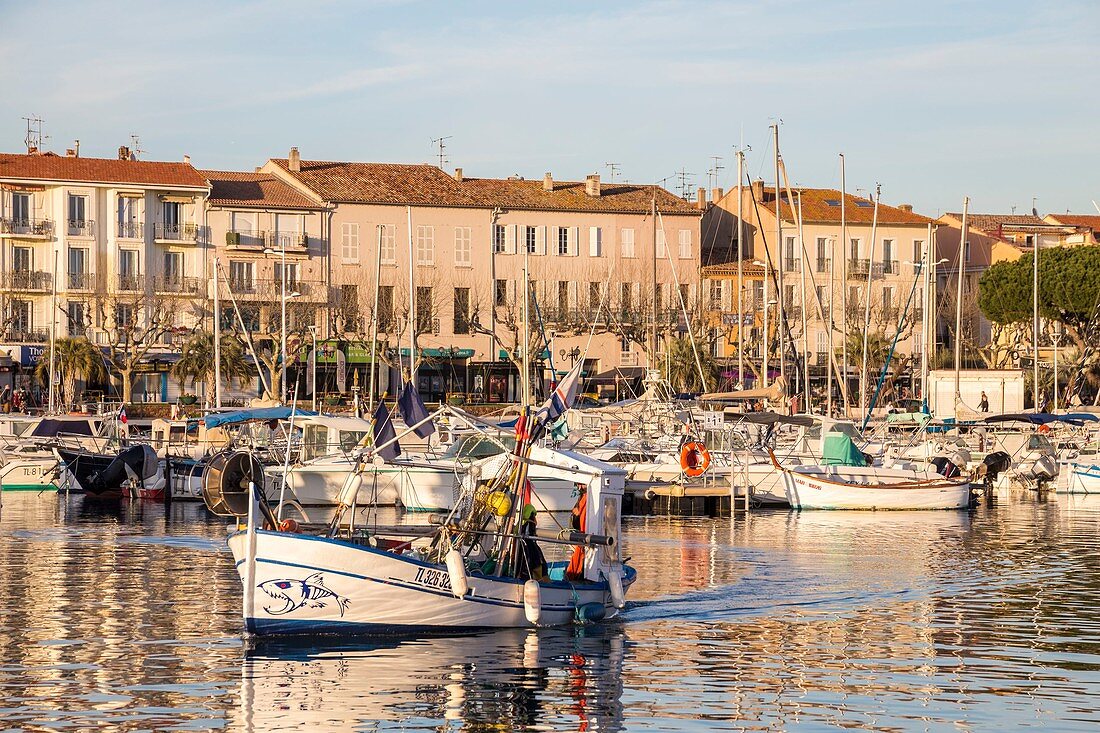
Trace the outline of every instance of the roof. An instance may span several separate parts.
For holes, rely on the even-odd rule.
[[[277,208],[300,210],[312,210],[322,208],[319,204],[284,181],[271,174],[264,173],[203,170],[199,173],[210,182],[211,190],[208,200],[211,205],[216,206]]]
[[[1017,215],[971,213],[967,212],[967,226],[989,234],[997,234],[1005,229],[1010,229],[1016,231],[1049,231],[1059,226],[1044,221],[1039,217],[1031,214]],[[943,215],[956,219],[961,223],[962,214],[958,212],[950,212]]]
[[[792,212],[785,189],[781,202],[784,221],[796,221],[799,197],[801,200],[802,221],[812,223],[841,223],[841,194],[839,190],[791,187],[791,191],[794,195],[795,211]],[[878,212],[878,223],[882,225],[927,225],[935,222],[928,217],[900,208],[884,204],[880,201]],[[846,223],[851,224],[872,224],[874,217],[874,203],[868,199],[847,194],[843,196]],[[775,215],[775,186],[764,188],[762,206]]]
[[[716,277],[731,276],[736,277],[738,273],[737,261],[730,262],[707,265],[702,268],[702,275],[705,277]],[[742,265],[741,272],[744,277],[763,277],[764,273],[764,269],[763,264],[750,260],[745,260]]]
[[[123,184],[148,186],[187,187],[206,190],[207,180],[188,162],[166,162],[59,156],[55,154],[20,154],[0,153],[0,180],[5,179]]]
[[[617,213],[645,213],[650,210],[652,197],[656,196],[658,208],[661,213],[702,215],[696,207],[658,186],[621,183],[601,183],[601,196],[587,196],[584,182],[555,181],[551,191],[543,190],[543,180],[467,178],[460,181],[437,166],[422,164],[365,163],[301,160],[299,172],[290,171],[287,159],[272,159],[272,163],[305,185],[323,200],[328,202],[398,205],[578,211]]]
[[[1078,227],[1085,227],[1095,231],[1100,229],[1100,215],[1053,214],[1049,214],[1047,218],[1063,225]]]

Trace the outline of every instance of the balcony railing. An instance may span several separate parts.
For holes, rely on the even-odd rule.
[[[289,250],[303,249],[308,247],[308,235],[303,233],[263,232],[266,245],[274,249],[284,249]]]
[[[265,237],[265,232],[258,230],[250,230],[240,229],[226,232],[226,245],[230,248],[255,249],[261,249],[266,246]]]
[[[145,287],[145,278],[143,274],[119,274],[117,277],[117,290],[120,292],[137,292],[144,291]]]
[[[14,327],[7,329],[4,333],[4,340],[11,342],[45,343],[49,340],[49,335],[47,330],[31,330]]]
[[[815,261],[815,268],[816,272],[821,273],[828,272],[830,268],[830,261],[826,259],[820,259],[820,258]]]
[[[882,263],[874,263],[873,265],[866,259],[854,259],[848,261],[848,274],[850,278],[867,278],[869,269],[872,277],[881,277],[884,272],[884,267]]]
[[[135,221],[129,222],[118,222],[117,234],[118,238],[125,239],[144,239],[145,235],[145,228],[143,222]]]
[[[784,272],[800,272],[801,268],[801,262],[800,258],[784,258],[783,265]]]
[[[159,223],[155,225],[155,231],[154,235],[156,240],[167,241],[196,241],[199,231],[199,227],[195,224],[188,223],[170,224],[165,224]]]
[[[40,237],[50,237],[53,232],[53,221],[49,219],[21,218],[0,218],[0,234],[5,234],[17,236]]]
[[[202,292],[204,281],[199,278],[173,275],[161,275],[154,278],[154,292],[160,294],[172,294],[187,295],[191,296],[198,295]]]
[[[74,237],[90,237],[94,236],[95,230],[95,221],[86,219],[80,220],[71,219],[67,221],[67,235]]]
[[[883,262],[883,270],[885,274],[900,274],[900,262],[897,260],[887,260]]]
[[[250,279],[236,278],[231,277],[229,280],[229,286],[232,293],[236,295],[251,295],[257,293],[256,282]]]
[[[787,318],[793,320],[801,320],[802,310],[801,305],[793,304],[785,304],[783,311],[786,317]]]
[[[85,272],[71,272],[67,274],[67,291],[86,291],[91,292],[96,290],[96,280],[95,273]]]
[[[52,288],[52,278],[50,272],[25,270],[18,270],[3,273],[2,281],[5,288],[13,291],[36,292],[49,292]]]

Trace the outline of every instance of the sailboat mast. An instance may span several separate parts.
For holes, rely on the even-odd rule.
[[[807,299],[807,285],[806,280],[807,254],[804,239],[803,217],[801,191],[799,191],[797,199],[798,203],[798,227],[800,247],[802,254],[800,271],[802,346],[803,386],[804,398],[804,410],[812,412],[810,397],[809,374],[809,355]]]
[[[847,320],[849,307],[848,300],[848,251],[849,245],[846,228],[846,197],[845,160],[844,153],[839,153],[840,165],[841,195],[840,207],[841,225],[840,257],[842,269],[841,285],[842,317],[841,339],[842,343],[842,372],[841,379],[844,387],[841,391],[846,418],[850,413],[850,403],[848,393],[848,375],[849,371],[848,350],[848,325]]]
[[[218,259],[215,258],[212,282],[213,292],[214,316],[213,324],[215,381],[214,386],[214,405],[216,409],[221,409],[222,402],[221,376],[222,372],[221,359],[221,323],[219,269]],[[209,400],[209,394],[205,398]]]
[[[416,335],[417,321],[415,279],[415,266],[411,206],[407,206],[408,249],[409,259],[409,342],[410,346],[409,367],[409,382],[416,388]]]
[[[48,409],[50,414],[54,414],[57,408],[56,399],[56,374],[55,370],[56,360],[57,301],[57,275],[58,253],[55,248],[53,255],[53,268],[51,302],[51,317],[50,340],[48,400]]]
[[[530,317],[529,310],[531,298],[529,272],[529,256],[530,250],[525,236],[524,240],[523,279],[523,306],[522,310],[523,324],[522,364],[523,372],[521,383],[523,392],[521,404],[525,409],[529,405],[530,387]]]
[[[778,317],[776,323],[779,341],[779,367],[780,377],[785,379],[786,337],[786,325],[784,274],[784,245],[782,237],[782,213],[781,204],[782,200],[779,167],[780,163],[778,122],[773,126],[774,134],[774,152],[776,224],[777,274],[778,280],[777,285]],[[794,202],[788,202],[792,207]]]
[[[867,262],[866,290],[864,294],[865,307],[864,313],[860,394],[861,413],[865,412],[869,405],[869,395],[867,394],[869,385],[868,364],[869,335],[871,307],[871,290],[875,248],[877,236],[877,223],[880,195],[880,186],[876,184],[876,188],[870,244]]]
[[[954,366],[955,405],[956,411],[961,400],[960,380],[962,335],[961,331],[962,311],[963,283],[965,264],[965,253],[968,234],[968,211],[969,197],[964,197],[961,231],[958,252],[958,278],[957,285],[955,331]]]
[[[1039,412],[1043,406],[1039,404],[1039,329],[1040,325],[1039,316],[1039,232],[1033,236],[1033,368],[1033,398],[1035,411]]]
[[[738,380],[742,387],[744,386],[744,340],[743,328],[744,324],[743,305],[744,286],[743,275],[743,245],[742,241],[743,231],[743,165],[744,156],[743,150],[739,148],[737,155],[737,291],[738,317]]]
[[[383,231],[382,226],[378,225],[377,231],[376,269],[375,274],[373,309],[373,320],[371,332],[371,355],[370,384],[368,390],[368,414],[374,415],[374,401],[377,383],[376,370],[379,317],[379,299],[381,264],[381,251]],[[314,393],[315,399],[317,386],[314,382]],[[318,356],[314,352],[314,365]]]
[[[924,278],[923,287],[922,329],[921,334],[922,341],[921,356],[921,394],[925,405],[929,404],[928,389],[928,380],[930,364],[930,352],[933,347],[932,340],[931,315],[930,310],[933,304],[933,299],[931,286],[932,280],[932,253],[934,249],[932,245],[933,230],[930,222],[925,243],[923,274]]]

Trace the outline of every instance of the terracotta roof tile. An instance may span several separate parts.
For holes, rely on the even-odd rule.
[[[460,182],[437,166],[381,163],[301,161],[300,172],[290,172],[287,159],[272,159],[274,163],[311,189],[323,200],[342,203],[366,203],[400,205],[492,208],[498,206],[509,209],[644,213],[649,211],[654,188],[659,209],[664,213],[701,215],[695,207],[660,187],[619,183],[602,183],[600,196],[587,196],[584,182],[555,182],[553,191],[543,191],[542,179],[530,180],[467,178]]]
[[[52,154],[39,154],[35,155],[0,153],[0,179],[9,179],[143,185],[148,186],[174,186],[207,189],[206,179],[189,163],[177,162],[138,161],[77,157],[63,157]]]
[[[1052,214],[1047,217],[1063,225],[1078,227],[1085,227],[1095,231],[1100,230],[1100,215],[1055,214]]]
[[[1049,232],[1053,229],[1057,229],[1059,225],[1049,223],[1037,216],[1030,214],[995,214],[967,213],[967,223],[969,228],[976,229],[993,236],[1001,236],[1005,229],[1017,232]],[[943,215],[958,220],[961,227],[962,212],[950,212]]]
[[[213,206],[254,207],[302,210],[314,210],[322,208],[320,204],[272,174],[249,172],[203,170],[199,171],[210,183],[212,188],[208,201]]]
[[[818,189],[791,187],[795,200],[795,210],[793,214],[784,188],[781,204],[785,221],[796,221],[798,200],[800,194],[803,220],[809,223],[840,223],[841,215],[840,201],[842,197],[841,191],[830,189]],[[886,225],[908,224],[925,225],[932,223],[932,219],[916,213],[879,202],[878,223]],[[844,197],[845,203],[845,219],[850,224],[871,224],[874,216],[874,204],[870,200],[849,194]],[[775,210],[775,190],[773,186],[764,188],[764,200],[761,204],[774,214]],[[829,202],[837,202],[833,206]]]

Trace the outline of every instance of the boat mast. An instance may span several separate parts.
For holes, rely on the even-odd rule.
[[[368,399],[368,414],[373,415],[374,411],[374,401],[377,383],[376,374],[377,342],[379,319],[379,299],[381,264],[381,250],[383,230],[383,225],[378,225],[376,264],[373,310],[373,320],[371,334],[371,357],[370,380]],[[316,364],[317,352],[314,348],[314,365]],[[314,396],[316,399],[316,386],[314,382]]]
[[[219,283],[219,269],[218,260],[215,256],[212,282],[213,292],[214,315],[213,324],[215,383],[214,405],[216,409],[220,409],[222,405],[221,375],[222,371],[221,362],[221,322]],[[209,400],[209,394],[205,398]]]
[[[804,397],[804,411],[812,412],[810,397],[809,374],[809,346],[807,324],[807,285],[806,281],[807,253],[804,240],[803,217],[801,194],[801,189],[797,196],[798,206],[798,226],[800,247],[802,251],[800,273],[802,344],[803,387]]]
[[[743,276],[743,245],[742,241],[743,229],[743,165],[744,155],[743,150],[740,146],[737,153],[737,283],[738,323],[738,376],[739,382],[744,388],[744,339],[743,328],[744,324],[743,307],[743,293],[744,289]]]
[[[850,403],[848,393],[848,373],[849,367],[847,342],[848,328],[847,318],[848,314],[848,253],[849,245],[846,228],[846,200],[845,159],[844,154],[840,152],[841,199],[840,203],[841,229],[840,257],[842,266],[841,289],[842,311],[842,372],[841,379],[844,387],[841,391],[846,418],[850,413]]]
[[[782,237],[782,215],[781,204],[782,200],[779,168],[780,164],[779,149],[779,125],[777,121],[773,126],[774,134],[774,152],[776,224],[777,270],[778,281],[777,285],[778,317],[776,323],[779,341],[779,365],[780,377],[785,379],[786,335],[786,324],[784,276],[784,243]],[[793,207],[793,202],[788,201],[789,205]]]
[[[1033,238],[1033,386],[1033,399],[1035,412],[1039,412],[1043,408],[1039,403],[1039,328],[1040,324],[1039,319],[1039,239],[1040,235],[1037,231]]]
[[[961,399],[960,380],[962,335],[961,331],[963,286],[966,242],[968,235],[968,211],[969,197],[964,197],[962,221],[958,254],[958,274],[956,306],[954,362],[955,410],[957,411]]]
[[[408,249],[409,255],[409,340],[410,346],[409,369],[409,381],[415,389],[416,385],[415,373],[416,369],[416,332],[417,324],[416,320],[415,285],[415,266],[412,224],[411,206],[407,206]]]
[[[880,196],[880,185],[876,183],[876,187],[870,245],[867,262],[866,290],[864,294],[865,305],[864,314],[860,394],[861,413],[865,411],[870,405],[867,392],[869,386],[868,363],[869,336],[871,305],[871,290],[875,247],[877,235],[877,220]]]
[[[49,414],[54,414],[56,410],[56,377],[55,373],[56,353],[57,307],[57,275],[58,253],[56,248],[53,252],[53,273],[52,278],[50,342],[49,365],[48,408]]]
[[[925,407],[929,404],[928,389],[928,382],[930,363],[930,351],[933,347],[932,340],[932,321],[930,312],[933,302],[931,285],[932,281],[932,254],[933,250],[932,241],[933,233],[932,224],[929,223],[925,244],[923,273],[924,277],[923,290],[922,331],[921,329],[922,347],[921,370],[921,393]]]
[[[530,356],[529,352],[530,342],[530,331],[529,308],[531,299],[529,273],[529,258],[530,250],[525,235],[523,245],[524,250],[523,269],[523,305],[522,309],[523,327],[522,362],[523,375],[521,381],[522,394],[521,405],[525,410],[529,405],[530,385]]]

